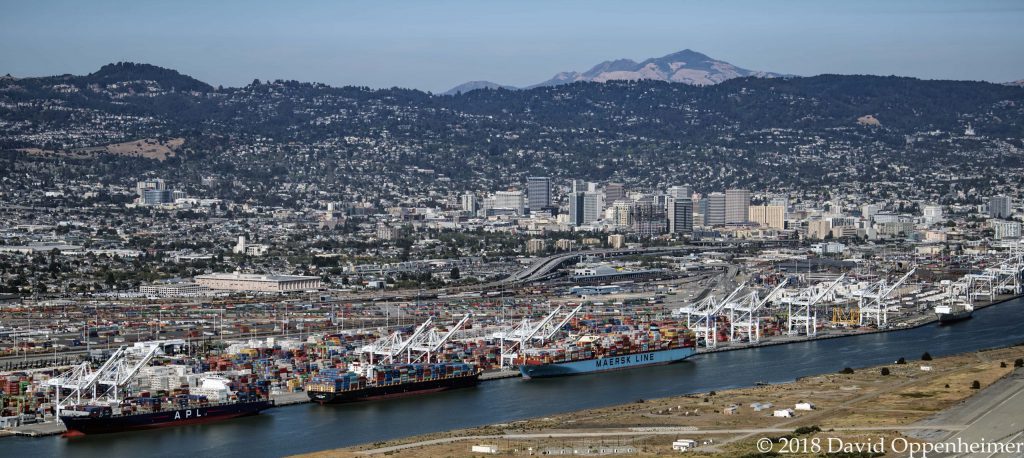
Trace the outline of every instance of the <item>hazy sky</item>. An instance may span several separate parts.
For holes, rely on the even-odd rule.
[[[238,86],[259,79],[291,79],[340,85],[399,86],[441,91],[468,80],[489,80],[504,84],[525,85],[544,81],[560,70],[585,70],[601,61],[618,58],[645,59],[689,48],[745,68],[803,75],[827,73],[903,75],[927,78],[1005,81],[1024,79],[1024,1],[928,1],[864,0],[853,2],[809,1],[482,1],[230,1],[92,1],[0,0],[0,74],[27,76],[93,72],[105,63],[120,61],[144,62],[171,68],[215,85]]]

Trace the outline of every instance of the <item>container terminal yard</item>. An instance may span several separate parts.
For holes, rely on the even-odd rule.
[[[593,339],[646,331],[650,327],[678,329],[692,341],[698,354],[918,327],[939,320],[935,309],[944,305],[974,310],[1021,295],[1024,260],[1015,248],[982,256],[937,260],[901,256],[870,262],[824,262],[820,259],[764,260],[772,256],[747,257],[716,250],[680,257],[671,252],[581,259],[579,264],[539,261],[513,276],[520,280],[488,291],[393,291],[374,293],[321,290],[276,295],[236,294],[194,299],[139,299],[26,301],[0,307],[0,361],[4,434],[47,435],[66,431],[56,416],[89,398],[108,400],[128,396],[170,399],[187,395],[205,402],[235,402],[255,395],[275,399],[278,406],[307,401],[306,388],[330,375],[366,364],[461,364],[479,372],[482,381],[519,376],[516,366],[529,358],[565,359],[591,357],[591,351],[614,352],[589,346]],[[540,264],[560,266],[540,280],[528,281]]]

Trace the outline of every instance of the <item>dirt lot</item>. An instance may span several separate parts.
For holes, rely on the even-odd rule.
[[[27,148],[20,150],[33,155],[52,156],[59,156],[74,159],[86,159],[102,154],[109,154],[126,156],[141,157],[162,161],[174,155],[177,150],[183,145],[185,139],[175,138],[164,142],[153,139],[143,139],[97,147],[75,149],[70,151],[54,151],[35,148]]]

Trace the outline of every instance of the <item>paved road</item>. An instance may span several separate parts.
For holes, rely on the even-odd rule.
[[[935,416],[917,423],[923,429],[912,436],[932,442],[957,443],[1024,443],[1024,383],[1024,369],[1017,369],[1014,373],[983,390],[962,403]],[[972,457],[977,456],[998,458],[1020,457],[1022,453],[955,453],[951,454],[928,454],[937,457]],[[937,424],[948,425],[962,425],[962,430],[950,433],[939,428],[930,431],[927,427]]]

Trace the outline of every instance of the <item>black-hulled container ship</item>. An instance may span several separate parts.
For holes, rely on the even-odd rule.
[[[160,403],[150,402],[149,409],[115,412],[114,407],[101,405],[84,405],[62,410],[59,417],[67,430],[66,436],[75,436],[112,433],[214,422],[245,416],[255,415],[274,406],[274,401],[256,397],[249,397],[233,402],[214,404],[206,402],[174,402],[170,408],[162,409]]]
[[[347,372],[331,368],[321,370],[305,387],[309,399],[320,404],[353,402],[409,396],[476,386],[479,382],[480,372],[472,365],[461,363],[440,363],[436,364],[396,364],[363,366],[356,364]]]

